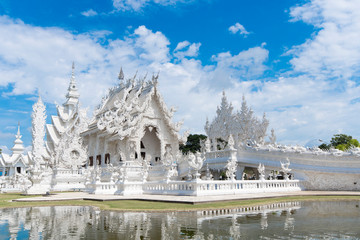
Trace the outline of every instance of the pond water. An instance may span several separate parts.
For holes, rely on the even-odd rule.
[[[258,207],[226,210],[187,212],[146,213],[140,212],[122,212],[100,211],[96,208],[84,206],[80,207],[57,206],[53,207],[39,207],[4,209],[0,209],[0,239],[143,239],[272,239],[360,239],[360,214],[359,201],[324,201],[320,202],[291,202],[267,205]]]

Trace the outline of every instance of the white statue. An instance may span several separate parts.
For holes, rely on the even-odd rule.
[[[235,144],[232,134],[230,134],[228,140],[228,145],[227,146],[229,150],[235,150],[234,146]]]
[[[269,136],[270,142],[270,144],[275,145],[276,145],[276,139],[275,130],[273,129],[271,129],[271,136]]]
[[[236,159],[231,158],[227,163],[226,166],[226,174],[227,178],[233,180],[235,179],[235,175],[237,168],[237,164]]]
[[[290,162],[289,158],[286,158],[286,162],[284,163],[280,161],[281,167],[284,174],[285,180],[289,180],[289,178],[288,173],[292,170],[290,169],[289,168]]]
[[[205,179],[208,180],[212,180],[213,178],[213,176],[209,168],[208,164],[206,164],[206,172]]]
[[[202,158],[201,153],[197,152],[198,153],[194,154],[190,152],[188,155],[188,163],[189,165],[195,172],[196,179],[199,179],[200,175],[199,170],[202,168],[205,157],[203,157]]]
[[[265,166],[263,164],[259,163],[259,165],[257,169],[258,169],[259,175],[259,179],[261,180],[265,180]]]

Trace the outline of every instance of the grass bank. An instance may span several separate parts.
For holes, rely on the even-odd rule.
[[[30,196],[23,196],[19,194],[15,194],[0,194],[0,208],[14,208],[21,207],[44,206],[92,206],[97,207],[103,210],[120,211],[191,211],[213,209],[228,209],[235,208],[256,206],[289,201],[343,201],[360,200],[360,196],[297,196],[273,198],[269,198],[245,200],[228,201],[197,204],[195,205],[178,203],[158,202],[131,200],[108,201],[102,202],[83,200],[57,201],[39,202],[13,202],[10,200],[21,198],[25,198]]]

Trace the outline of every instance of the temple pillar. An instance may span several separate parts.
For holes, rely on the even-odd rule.
[[[94,159],[94,167],[97,168],[98,168],[97,155],[98,155],[99,147],[99,138],[100,137],[96,136],[95,140],[96,146],[95,144]]]
[[[103,154],[104,152],[103,161],[104,166],[106,166],[107,165],[105,161],[105,157],[108,152],[108,142],[106,138],[104,138],[104,149]]]

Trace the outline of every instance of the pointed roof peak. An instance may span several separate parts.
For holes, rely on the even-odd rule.
[[[72,62],[72,71],[71,78],[71,82],[75,82],[75,64],[76,63]]]
[[[15,134],[16,140],[15,138],[13,149],[12,147],[13,154],[22,154],[24,151],[23,141],[21,139],[22,136],[20,132],[20,122],[18,122],[18,128],[16,136]]]
[[[43,102],[42,99],[40,92],[40,90],[38,90],[38,99],[37,103],[42,103]]]
[[[71,75],[67,96],[66,94],[67,102],[64,104],[66,105],[70,105],[68,104],[74,105],[78,103],[79,94],[78,91],[76,84],[75,77],[75,64],[73,61],[72,66],[72,75]]]
[[[18,128],[16,138],[19,139],[22,137],[20,133],[20,120],[18,123]]]
[[[124,75],[122,67],[121,66],[120,71],[118,77],[119,80],[123,81],[124,79]]]

